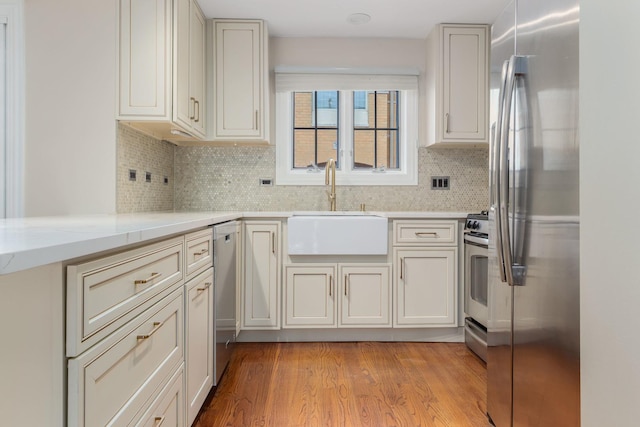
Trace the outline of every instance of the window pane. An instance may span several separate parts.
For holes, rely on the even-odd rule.
[[[373,168],[375,163],[375,132],[370,130],[354,130],[354,168]]]
[[[308,128],[313,127],[313,92],[294,92],[294,128]]]
[[[354,94],[354,109],[366,109],[367,107],[367,97],[369,92],[365,91],[354,91],[353,96]]]
[[[397,121],[396,96],[393,96],[398,92],[376,92],[376,128],[387,128],[396,127]]]
[[[338,91],[317,91],[317,108],[322,109],[333,109],[337,108],[338,102]]]
[[[399,169],[398,148],[398,131],[394,131],[382,130],[377,132],[377,143],[376,147],[377,153],[377,163],[376,167],[383,167],[389,169]]]
[[[294,168],[306,168],[315,163],[315,130],[295,130],[294,133],[293,147],[294,157]]]
[[[323,167],[330,158],[333,158],[336,162],[338,168],[340,165],[337,156],[339,148],[338,137],[338,133],[336,129],[318,130],[318,141],[317,139],[318,155],[317,157],[319,166]]]
[[[317,123],[318,127],[336,127],[338,123],[339,100],[337,91],[316,91],[317,119]]]

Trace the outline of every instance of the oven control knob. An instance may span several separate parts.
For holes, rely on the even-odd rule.
[[[480,224],[479,225],[478,221],[473,221],[473,225],[472,223],[471,228],[475,230],[479,228]]]
[[[471,229],[472,227],[472,222],[473,221],[469,220],[466,225],[467,230],[468,229]]]

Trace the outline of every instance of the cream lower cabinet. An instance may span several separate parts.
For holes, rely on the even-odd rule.
[[[183,380],[184,381],[183,369],[179,369],[172,377],[156,399],[149,408],[143,415],[139,421],[131,425],[137,427],[157,427],[161,426],[174,427],[185,427],[184,408],[183,400],[184,396]]]
[[[148,402],[152,401],[164,384],[183,365],[183,322],[184,316],[183,289],[180,285],[176,290],[90,349],[68,362],[68,399],[69,405],[68,426],[90,426],[123,425],[133,422],[141,416]]]
[[[387,264],[372,265],[362,264],[339,264],[340,290],[340,311],[338,321],[339,327],[391,327],[391,304],[392,300],[391,287],[391,266]]]
[[[243,231],[244,237],[243,248],[244,256],[242,296],[242,329],[280,329],[280,289],[281,267],[280,255],[281,241],[281,221],[245,221]]]
[[[394,327],[457,326],[457,248],[426,248],[394,248],[395,282],[396,286]]]
[[[309,264],[307,265],[289,265],[285,267],[285,320],[284,327],[335,327],[337,323],[335,306],[337,289],[335,278],[336,274],[336,265]]]
[[[185,351],[186,371],[187,425],[191,425],[198,413],[214,382],[214,329],[214,300],[213,269],[210,268],[185,284]]]
[[[310,263],[308,264],[293,264],[285,266],[285,319],[283,327],[288,328],[365,327],[391,327],[391,296],[390,279],[391,267],[387,264],[328,264]]]

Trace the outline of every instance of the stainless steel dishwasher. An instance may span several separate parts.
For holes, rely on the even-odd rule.
[[[214,286],[215,290],[214,297],[214,336],[215,347],[214,351],[215,363],[214,375],[215,381],[213,385],[217,385],[230,359],[236,339],[236,242],[239,230],[239,224],[236,220],[213,226],[214,252]]]

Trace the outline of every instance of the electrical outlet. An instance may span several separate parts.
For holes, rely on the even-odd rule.
[[[449,190],[450,188],[450,177],[448,176],[432,176],[431,179],[431,189],[434,190]]]
[[[136,181],[137,177],[137,173],[136,170],[129,169],[129,180],[132,181]]]
[[[149,183],[152,181],[152,176],[150,172],[145,172],[145,180],[148,184]]]
[[[169,180],[168,176],[164,176],[163,181],[163,182],[166,186],[167,184],[168,186]]]
[[[260,178],[259,181],[259,185],[262,186],[273,186],[273,181],[272,179],[268,179]]]

